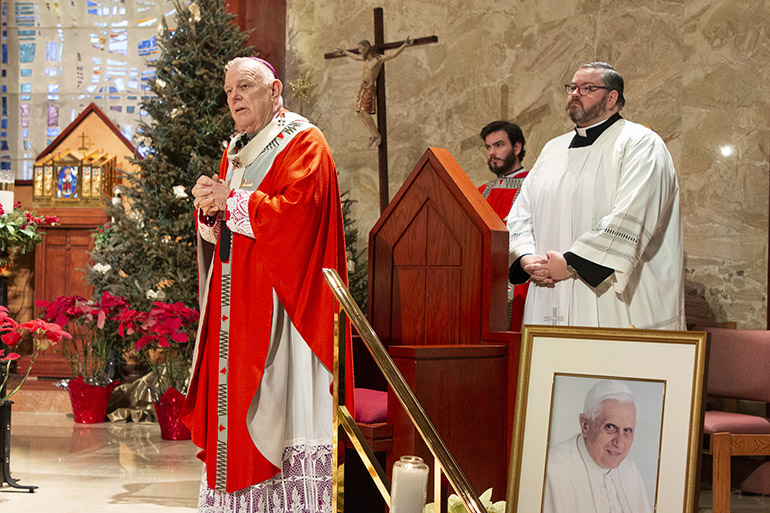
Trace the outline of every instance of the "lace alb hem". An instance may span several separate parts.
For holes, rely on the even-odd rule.
[[[273,478],[253,486],[231,493],[209,489],[206,480],[205,467],[202,478],[198,507],[198,513],[331,513],[332,475],[332,457],[330,444],[314,445],[301,444],[284,448],[282,462],[282,472]]]

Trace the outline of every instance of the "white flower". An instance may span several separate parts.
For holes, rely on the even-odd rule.
[[[146,298],[149,299],[156,300],[154,299],[161,300],[165,299],[165,294],[161,289],[156,292],[150,288],[146,293]]]
[[[169,114],[169,116],[173,119],[174,119],[183,113],[183,110],[180,108],[174,108]]]
[[[485,491],[479,498],[488,513],[504,513],[506,504],[505,501],[500,501],[496,503],[491,502],[492,489],[490,488]],[[448,497],[447,504],[447,513],[466,513],[468,512],[459,496],[452,494]],[[424,513],[435,513],[434,503],[428,503],[424,509]]]
[[[187,198],[188,196],[183,185],[177,185],[172,188],[175,197],[180,199]]]
[[[196,23],[200,21],[201,21],[201,13],[200,8],[196,3],[193,3],[189,5],[189,10],[193,17],[193,19]]]
[[[162,89],[166,87],[167,85],[167,83],[162,79],[159,78],[155,80],[155,84],[160,88]]]
[[[105,274],[111,270],[111,266],[112,265],[108,264],[105,265],[101,263],[98,263],[93,266],[93,270],[100,273]]]

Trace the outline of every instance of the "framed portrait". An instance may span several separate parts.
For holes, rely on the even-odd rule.
[[[698,469],[707,343],[707,333],[697,332],[529,325],[522,332],[516,408],[507,495],[507,513],[553,513],[609,510],[611,505],[636,513],[651,513],[655,511],[679,511],[693,513],[697,511]]]

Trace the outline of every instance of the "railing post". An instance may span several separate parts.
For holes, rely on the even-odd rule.
[[[417,399],[364,315],[353,299],[344,283],[335,269],[324,269],[323,273],[335,297],[340,305],[340,316],[344,311],[355,327],[388,383],[422,438],[435,458],[440,461],[449,482],[467,509],[471,513],[487,513],[480,499],[441,438]],[[335,348],[339,340],[339,319],[335,317]],[[335,400],[335,438],[337,434],[338,419],[337,405]],[[334,370],[336,379],[339,370],[339,360],[336,353]],[[332,490],[336,494],[336,483]],[[336,508],[336,498],[332,501]],[[335,386],[335,394],[339,393]]]

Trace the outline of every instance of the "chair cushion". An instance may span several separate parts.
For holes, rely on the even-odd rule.
[[[355,388],[354,393],[355,408],[354,419],[358,422],[369,424],[373,423],[386,422],[387,418],[387,392],[362,388]]]
[[[765,402],[770,403],[770,389],[767,385],[767,372],[770,359],[770,330],[744,330],[708,328],[710,335],[709,364],[707,383],[707,391],[710,395]]]
[[[758,416],[726,412],[718,411],[706,411],[704,418],[704,433],[709,433],[728,432],[736,434],[770,434],[770,419]]]

